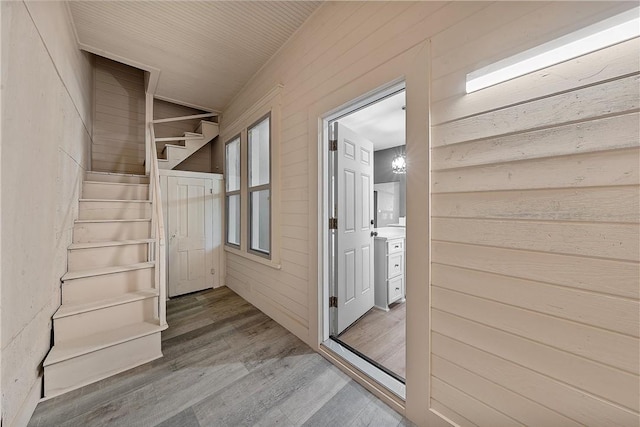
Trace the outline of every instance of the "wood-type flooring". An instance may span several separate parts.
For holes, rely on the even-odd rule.
[[[407,426],[412,424],[364,389],[293,335],[227,288],[223,287],[169,300],[167,308],[169,328],[163,334],[163,358],[38,404],[29,427],[93,426],[161,427],[253,426]]]
[[[406,302],[391,304],[390,311],[386,312],[375,308],[372,309],[359,319],[339,336],[339,339],[368,357],[401,377],[406,379]]]

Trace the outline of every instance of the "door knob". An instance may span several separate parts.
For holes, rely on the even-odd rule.
[[[375,231],[373,231],[370,233],[371,237],[375,237],[379,234]]]

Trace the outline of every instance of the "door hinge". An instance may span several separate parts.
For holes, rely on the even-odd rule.
[[[210,194],[213,194],[213,190],[212,187],[210,190]]]
[[[337,140],[329,140],[329,151],[337,151]]]
[[[329,229],[332,230],[337,230],[338,228],[338,222],[337,218],[329,218]]]
[[[332,308],[337,308],[338,306],[338,299],[336,296],[333,296],[329,297],[329,307]]]

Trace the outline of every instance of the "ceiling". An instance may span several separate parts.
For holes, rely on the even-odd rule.
[[[403,108],[406,104],[405,92],[403,89],[401,92],[386,98],[367,107],[361,109],[349,115],[338,119],[339,122],[365,138],[373,142],[375,152],[376,151],[403,145],[406,143],[405,128],[406,114]]]
[[[259,69],[285,42],[322,2],[318,1],[223,1],[184,2],[172,1],[132,2],[106,1],[70,1],[69,5],[79,44],[83,49],[151,72],[151,87],[155,85],[155,96],[206,110],[221,111]]]

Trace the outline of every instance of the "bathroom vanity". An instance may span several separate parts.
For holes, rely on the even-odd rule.
[[[374,247],[374,266],[375,306],[386,311],[389,311],[389,305],[396,302],[405,300],[405,227],[383,227],[376,230],[378,234],[375,238]]]

